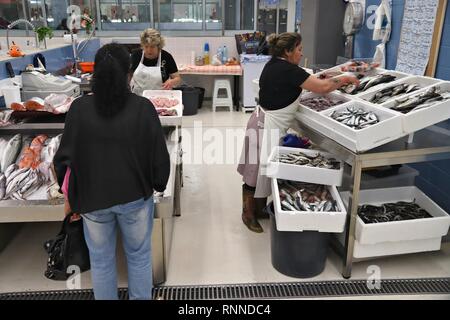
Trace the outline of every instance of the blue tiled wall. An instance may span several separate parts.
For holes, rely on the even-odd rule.
[[[444,160],[428,163],[416,164],[415,167],[420,170],[420,175],[416,180],[416,185],[419,187],[439,205],[445,210],[450,213],[450,160]],[[447,6],[438,60],[436,74],[436,78],[447,80],[450,80],[450,5],[448,4]],[[450,120],[441,123],[437,125],[450,131]]]
[[[355,35],[354,48],[354,58],[370,58],[374,56],[376,46],[382,41],[372,41],[373,29],[368,29],[368,23],[374,23],[373,16],[375,7],[380,4],[380,0],[366,0],[366,13],[364,25],[359,32]],[[386,46],[386,69],[395,69],[397,58],[398,45],[399,45],[404,5],[404,0],[392,0],[392,27],[390,40]]]
[[[73,54],[72,47],[69,45],[66,46],[49,50],[42,52],[46,60],[47,70],[50,72],[54,72],[64,67],[68,61],[73,61]],[[93,61],[96,53],[100,46],[100,39],[92,39],[83,52],[82,51],[81,58],[85,61]],[[8,62],[11,62],[14,72],[18,75],[28,64],[32,64],[34,53],[21,58],[13,58]],[[5,65],[7,61],[2,61],[0,64],[0,79],[4,79],[8,77]]]
[[[442,79],[446,80],[450,80],[450,5],[447,3],[446,14],[443,29],[439,54],[437,68],[436,77]]]
[[[45,56],[47,70],[51,73],[55,72],[65,67],[67,63],[73,62],[73,51],[71,45],[44,51],[41,53]],[[0,80],[8,77],[6,69],[6,62],[10,61],[16,75],[20,75],[20,71],[24,70],[27,65],[33,63],[34,53],[20,58],[13,58],[9,60],[0,62]],[[93,61],[96,53],[100,46],[100,39],[92,39],[86,46],[80,57],[83,61]],[[0,108],[5,108],[5,102],[3,96],[0,96]]]
[[[443,160],[429,163],[412,164],[413,167],[419,170],[420,174],[416,179],[416,185],[429,196],[446,211],[450,212],[450,160]],[[403,15],[404,4],[405,0],[392,0],[392,31],[391,38],[387,46],[387,51],[386,67],[389,69],[395,69]],[[447,5],[444,26],[440,48],[436,74],[436,78],[450,80],[450,5]],[[367,19],[365,25],[355,38],[355,47],[354,53],[355,57],[372,57],[378,42],[372,40],[372,30],[367,29]],[[450,120],[436,125],[450,131]],[[370,6],[379,4],[380,0],[367,0],[366,9]],[[370,10],[366,18],[372,14]]]

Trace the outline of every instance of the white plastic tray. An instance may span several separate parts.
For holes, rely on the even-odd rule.
[[[340,91],[341,90],[336,90],[335,92],[343,96],[353,98],[357,97],[358,98],[369,93],[370,92],[378,91],[382,86],[390,85],[395,82],[400,80],[401,79],[409,77],[409,75],[408,74],[396,71],[383,69],[379,68],[377,68],[367,73],[368,76],[372,76],[380,74],[387,74],[391,75],[396,76],[395,80],[388,83],[382,83],[377,85],[370,88],[366,91],[355,94],[354,95],[345,93]]]
[[[182,91],[178,90],[145,90],[143,93],[143,97],[144,97],[148,99],[155,97],[162,97],[170,99],[177,99],[180,103],[174,107],[169,109],[176,109],[178,115],[174,116],[162,116],[159,118],[181,118],[182,116],[183,111],[182,96]]]
[[[339,104],[335,106],[333,106],[326,110],[320,111],[316,111],[307,106],[303,104],[302,104],[301,100],[304,99],[312,98],[322,96],[326,97],[334,101],[338,101],[339,100],[343,101],[343,104],[351,100],[348,97],[334,93],[322,94],[320,94],[309,92],[301,95],[299,105],[299,112],[310,115],[314,116],[314,114],[324,112],[342,104]]]
[[[354,100],[342,105],[329,109],[322,113],[316,115],[316,125],[319,127],[318,130],[325,134],[330,134],[331,138],[354,152],[366,151],[396,139],[404,135],[402,128],[402,119],[398,114],[386,108]],[[333,111],[339,111],[344,110],[349,107],[361,108],[366,111],[373,111],[378,117],[380,122],[360,130],[356,130],[333,119],[330,116]],[[322,130],[326,127],[328,130]]]
[[[441,81],[434,78],[422,76],[410,76],[412,77],[407,77],[384,85],[379,87],[376,91],[371,91],[365,92],[358,97],[369,102],[377,92],[383,89],[397,86],[401,84],[417,84],[421,88],[425,88],[434,84],[435,84]],[[400,98],[406,96],[406,94],[402,94],[388,99],[384,104],[392,100]],[[418,92],[417,90],[412,93]],[[383,104],[378,104],[381,105]]]
[[[286,211],[282,210],[281,205],[277,179],[272,179],[272,193],[274,204],[276,227],[278,231],[294,231],[298,232],[305,231],[313,231],[335,233],[341,233],[344,229],[346,218],[346,211],[344,205],[336,188],[333,185],[328,187],[333,197],[337,202],[340,211],[334,212],[318,212],[296,211]]]
[[[315,155],[319,153],[323,155],[327,158],[335,158],[332,154],[317,150],[311,150],[278,146],[272,149],[266,169],[266,175],[272,178],[285,179],[285,180],[300,181],[319,184],[340,186],[342,182],[344,164],[342,161],[339,169],[330,169],[311,167],[292,164],[281,163],[273,160],[278,154],[295,153],[301,152],[308,155]]]
[[[383,104],[381,106],[386,108],[395,113],[401,116],[402,120],[403,131],[407,134],[414,132],[448,119],[450,118],[450,100],[438,102],[433,106],[404,114],[398,111],[389,109],[396,105],[395,99],[390,101]],[[439,87],[442,92],[446,91],[450,91],[450,82],[443,81],[436,84],[435,86]],[[404,98],[419,95],[434,86],[430,86],[420,90],[404,96]]]
[[[412,201],[415,199],[416,203],[428,212],[434,218],[417,219],[411,220],[369,224],[365,224],[358,216],[356,223],[355,238],[358,242],[359,248],[354,255],[356,257],[378,256],[435,250],[439,250],[441,237],[446,235],[450,226],[450,216],[433,201],[415,186],[410,187],[404,187],[383,189],[361,190],[359,204],[368,204],[379,205],[383,203],[402,201]],[[348,204],[349,193],[345,192],[341,194],[345,204]],[[427,241],[422,244],[418,243],[423,241]]]

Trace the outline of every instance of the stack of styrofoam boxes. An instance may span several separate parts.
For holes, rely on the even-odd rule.
[[[336,90],[332,95],[344,97],[350,101],[320,112],[312,110],[306,106],[300,105],[299,113],[297,119],[308,126],[319,131],[323,134],[336,141],[354,152],[364,152],[434,124],[450,118],[450,100],[438,102],[432,107],[419,110],[406,114],[390,109],[396,105],[395,99],[408,98],[425,92],[434,86],[442,92],[450,91],[450,83],[427,77],[413,76],[399,72],[381,69],[371,70],[371,75],[380,74],[388,74],[396,76],[398,80],[388,83],[384,83],[374,86],[366,91],[355,95],[345,94]],[[372,111],[379,116],[379,123],[360,130],[355,130],[329,117],[335,111],[339,112],[349,107],[360,108],[366,111]],[[371,98],[382,89],[397,86],[401,84],[414,84],[419,85],[420,89],[414,92],[392,98],[379,105],[370,102]],[[322,72],[339,72],[339,66]]]
[[[281,163],[275,160],[276,156],[281,154],[301,152],[308,155],[316,155],[318,152],[328,158],[334,158],[331,154],[325,152],[313,150],[283,147],[275,147],[270,155],[266,170],[266,175],[272,179],[272,193],[275,213],[276,227],[278,231],[315,231],[333,233],[341,233],[344,229],[346,218],[346,210],[338,192],[336,186],[340,185],[342,181],[343,163],[341,162],[339,170],[333,169],[328,169],[289,164]],[[332,212],[286,211],[282,209],[278,185],[278,179],[307,182],[317,184],[328,185],[329,191],[333,198],[337,203],[338,211]]]
[[[421,252],[440,250],[441,244],[441,238],[447,234],[450,226],[450,216],[426,195],[415,186],[403,187],[380,189],[362,190],[359,195],[359,204],[379,205],[386,203],[401,201],[411,202],[415,201],[419,206],[427,211],[433,217],[429,218],[388,222],[367,224],[358,216],[356,221],[355,238],[355,243],[353,255],[354,258],[367,258]],[[348,205],[349,193],[345,192],[341,194],[345,204]],[[343,245],[345,242],[344,233],[337,236]]]

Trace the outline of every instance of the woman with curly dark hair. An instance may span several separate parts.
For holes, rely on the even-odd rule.
[[[99,49],[96,55],[93,79],[93,95],[86,95],[74,101],[66,118],[65,127],[60,146],[54,158],[54,164],[60,186],[62,186],[67,169],[71,168],[68,180],[68,200],[72,211],[82,214],[86,242],[89,248],[93,288],[96,299],[118,299],[116,261],[116,238],[117,226],[121,230],[128,267],[128,277],[129,295],[131,299],[150,299],[152,289],[151,237],[154,211],[153,191],[164,191],[169,176],[170,160],[158,115],[150,101],[131,92],[128,84],[130,57],[125,48],[118,44],[108,44]]]

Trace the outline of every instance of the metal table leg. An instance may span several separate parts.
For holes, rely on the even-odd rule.
[[[236,111],[239,111],[239,99],[240,101],[239,92],[239,77],[240,76],[236,75],[234,77],[234,87],[233,102],[235,106]]]
[[[345,259],[342,273],[343,277],[347,279],[351,277],[355,237],[355,231],[356,221],[359,203],[359,195],[361,182],[362,168],[362,164],[360,160],[356,158],[352,167],[352,172],[351,177],[353,181],[353,185],[351,186],[348,207],[347,221],[346,225],[348,226],[346,230],[345,241]]]

